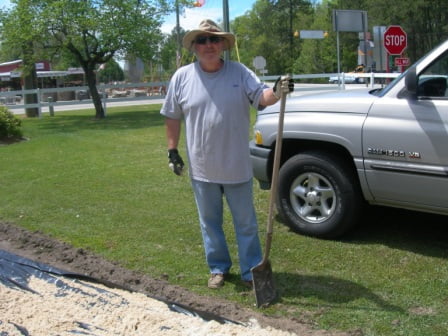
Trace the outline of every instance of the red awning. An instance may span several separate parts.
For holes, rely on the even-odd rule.
[[[22,65],[22,60],[17,60],[13,61],[3,63],[0,63],[0,73],[10,72],[16,69],[21,65]]]

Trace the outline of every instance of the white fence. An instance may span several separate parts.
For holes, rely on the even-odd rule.
[[[40,116],[43,107],[47,107],[51,114],[54,107],[68,105],[93,104],[89,94],[89,90],[87,86],[81,87],[49,88],[41,89],[0,92],[0,104],[7,105],[9,110],[31,108],[38,108]],[[108,103],[115,102],[126,102],[143,100],[160,99],[165,97],[168,82],[151,82],[149,83],[134,83],[110,85],[99,85],[98,90],[102,98],[102,102],[105,110]],[[375,73],[337,73],[293,75],[293,79],[299,80],[328,78],[329,83],[325,87],[328,90],[345,90],[345,83],[351,83],[354,77],[361,78],[365,85],[373,87],[375,82],[379,79],[391,79],[397,77],[400,73]],[[38,101],[34,104],[24,104],[23,98],[25,94],[37,94]],[[260,79],[267,82],[273,82],[277,79],[278,75],[272,76],[262,76]],[[332,79],[334,83],[330,83]]]
[[[77,87],[54,88],[37,89],[29,90],[8,91],[0,92],[0,103],[8,106],[10,110],[30,108],[38,108],[40,116],[43,107],[48,107],[50,114],[54,107],[66,105],[76,105],[93,103],[87,86],[75,86]],[[102,99],[105,110],[108,102],[139,101],[137,100],[159,99],[165,97],[168,82],[153,82],[149,83],[133,83],[109,85],[100,85],[97,87]],[[25,94],[37,94],[37,103],[31,104],[24,104],[24,98]]]

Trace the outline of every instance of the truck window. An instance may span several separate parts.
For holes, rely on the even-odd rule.
[[[443,54],[422,72],[419,77],[419,86],[418,95],[422,97],[448,97],[447,87],[448,71],[448,52],[446,52]]]

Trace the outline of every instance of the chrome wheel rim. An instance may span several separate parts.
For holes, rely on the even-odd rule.
[[[336,207],[336,193],[331,183],[322,175],[315,173],[304,173],[297,177],[292,183],[290,191],[290,198],[292,207],[297,215],[302,219],[310,223],[322,223],[334,214]]]

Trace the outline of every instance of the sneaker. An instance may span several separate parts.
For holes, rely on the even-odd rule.
[[[224,284],[224,274],[220,273],[212,273],[208,281],[208,288],[215,289],[222,287]]]

